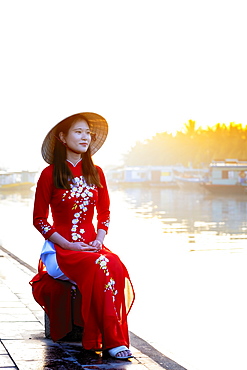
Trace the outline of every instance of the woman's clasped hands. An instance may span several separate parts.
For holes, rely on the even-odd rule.
[[[95,240],[89,243],[89,244],[82,242],[71,242],[70,244],[70,248],[68,249],[75,251],[80,251],[84,252],[85,251],[95,253],[100,252],[102,248],[102,244],[99,240],[95,239]]]

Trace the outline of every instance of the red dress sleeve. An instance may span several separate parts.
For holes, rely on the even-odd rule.
[[[101,168],[97,166],[97,170],[98,170],[102,187],[98,189],[98,201],[96,205],[97,213],[97,231],[98,229],[102,229],[107,232],[109,227],[110,219],[110,212],[109,208],[110,206],[110,202],[108,190],[106,182],[105,176]]]
[[[53,167],[52,165],[45,168],[42,172],[38,181],[35,196],[33,215],[33,223],[37,230],[43,235],[46,240],[56,231],[54,227],[47,221],[49,213],[49,205],[51,200],[53,188]]]

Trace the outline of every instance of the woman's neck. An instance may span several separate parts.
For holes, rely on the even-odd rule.
[[[80,156],[75,157],[77,158],[71,158],[71,156],[68,156],[66,160],[71,163],[74,167],[82,160],[82,157]]]

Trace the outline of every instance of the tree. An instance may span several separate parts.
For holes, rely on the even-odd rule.
[[[241,160],[247,159],[247,126],[243,127],[242,124],[236,124],[232,122],[228,125],[218,123],[214,126],[203,129],[200,127],[196,130],[196,121],[190,120],[184,126],[182,130],[177,132],[175,136],[171,135],[166,132],[160,133],[142,143],[138,141],[125,156],[125,165],[169,165],[182,164],[187,167],[189,163],[195,168],[204,165],[208,165],[212,160],[217,159],[235,158]]]

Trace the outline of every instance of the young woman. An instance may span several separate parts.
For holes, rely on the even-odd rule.
[[[113,253],[104,246],[104,240],[109,224],[109,197],[105,177],[100,167],[94,165],[91,156],[104,144],[108,131],[107,121],[96,113],[79,113],[65,119],[52,128],[45,138],[42,147],[42,156],[49,166],[44,169],[38,181],[36,190],[33,215],[34,225],[46,240],[42,251],[39,272],[32,280],[31,285],[44,283],[47,272],[53,279],[68,280],[77,286],[82,296],[80,310],[83,326],[82,346],[88,350],[107,350],[111,356],[120,359],[132,357],[129,346],[127,315],[133,303],[134,297],[134,291],[126,268],[117,255]],[[34,298],[44,307],[43,299],[38,292]],[[95,208],[97,212],[97,224],[96,231],[93,222]],[[49,207],[52,215],[53,223],[48,223]],[[52,306],[49,314],[52,318]]]

